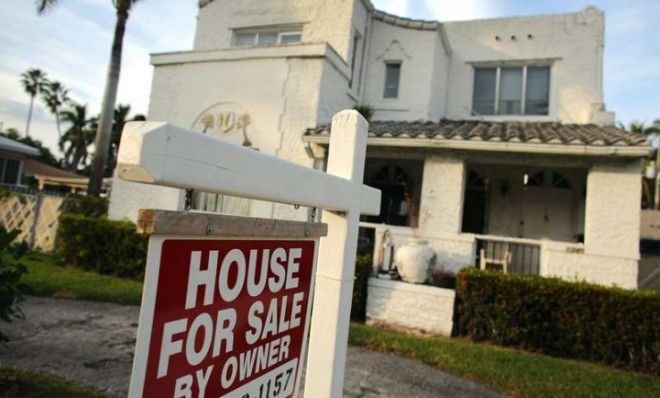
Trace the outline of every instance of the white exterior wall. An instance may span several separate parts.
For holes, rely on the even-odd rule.
[[[373,107],[375,112],[372,120],[436,120],[440,118],[442,103],[439,99],[444,97],[445,90],[440,83],[443,77],[441,72],[445,58],[444,50],[437,31],[420,30],[398,27],[375,19],[372,24],[364,92],[362,102]],[[398,98],[384,98],[385,64],[390,61],[402,62]]]
[[[265,153],[275,155],[301,164],[312,165],[300,138],[305,129],[322,122],[329,122],[333,114],[353,105],[346,91],[348,77],[347,66],[335,54],[333,59],[327,59],[334,54],[324,44],[266,49],[240,49],[211,52],[190,52],[154,56],[155,70],[148,119],[168,121],[188,128],[201,129],[195,123],[207,109],[218,106],[250,115],[251,121],[247,134],[254,147]],[[135,220],[140,208],[155,208],[178,210],[183,208],[183,191],[126,182],[116,178],[114,183],[109,212],[110,218]],[[253,200],[250,211],[252,216],[306,219],[307,209],[295,209],[291,206],[274,205]],[[243,138],[242,133],[236,129],[227,134],[213,133],[222,138],[241,145]]]
[[[543,252],[541,267],[541,275],[559,277],[567,280],[582,281],[609,286],[616,286],[631,289],[637,288],[638,274],[638,260],[607,256],[603,256],[581,253],[572,253],[565,250],[546,248]]]
[[[592,104],[603,103],[602,80],[602,62],[604,35],[604,15],[600,10],[590,7],[578,13],[562,14],[531,17],[520,17],[444,23],[453,52],[450,61],[450,75],[446,118],[452,119],[464,119],[471,116],[474,72],[471,62],[489,62],[552,59],[550,90],[550,107],[548,116],[483,116],[482,119],[529,120],[555,120],[568,123],[588,123],[592,121]],[[511,40],[513,34],[517,39]]]
[[[294,24],[303,24],[302,37],[302,43],[329,43],[344,60],[349,60],[349,55],[352,20],[354,13],[354,3],[360,0],[326,0],[322,1],[312,0],[243,0],[239,1],[215,0],[202,7],[199,11],[194,50],[209,50],[229,47],[231,43],[232,29],[254,27]]]
[[[419,227],[421,235],[456,234],[460,232],[462,219],[462,211],[463,189],[465,181],[465,164],[462,158],[447,154],[433,155],[426,158],[424,166],[422,189],[422,197],[420,206]]]
[[[589,171],[587,187],[585,241],[585,252],[589,254],[607,256],[613,256],[635,260],[639,259],[641,185],[640,168],[640,161],[632,161],[627,164],[596,165]]]
[[[371,278],[368,283],[367,304],[367,315],[368,321],[384,322],[389,324],[418,329],[440,335],[450,336],[452,331],[455,294],[455,290],[381,279]]]

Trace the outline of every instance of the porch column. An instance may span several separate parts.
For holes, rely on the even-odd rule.
[[[641,206],[641,171],[639,161],[634,161],[626,164],[616,165],[594,165],[588,174],[587,185],[585,224],[585,252],[589,254],[637,259],[639,258],[639,250]]]
[[[456,235],[461,232],[464,182],[465,176],[465,165],[462,159],[447,155],[434,155],[426,158],[424,168],[420,209],[419,229],[422,236]]]
[[[612,284],[627,288],[636,288],[638,271],[640,229],[641,183],[640,162],[636,160],[631,162],[612,165],[594,165],[588,173],[585,215],[585,258],[581,260],[582,264],[574,270],[580,278],[604,284]]]

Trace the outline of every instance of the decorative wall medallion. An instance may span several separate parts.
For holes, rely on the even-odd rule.
[[[250,147],[253,145],[248,137],[248,129],[252,122],[251,118],[244,108],[236,103],[226,102],[222,102],[211,106],[199,114],[193,123],[191,128],[200,131],[205,134],[231,137],[238,138],[242,141],[242,146]]]

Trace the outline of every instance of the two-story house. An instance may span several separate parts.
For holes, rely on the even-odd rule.
[[[389,268],[388,245],[398,246],[411,236],[423,237],[437,252],[439,265],[450,272],[479,262],[479,256],[509,257],[508,271],[563,277],[636,288],[639,253],[640,160],[650,149],[642,136],[627,134],[613,127],[614,114],[605,110],[602,79],[604,38],[604,14],[592,6],[577,13],[445,23],[404,18],[377,11],[368,0],[201,0],[193,50],[152,55],[154,73],[148,119],[171,122],[312,167],[323,169],[329,141],[328,123],[335,112],[364,105],[372,110],[364,181],[382,190],[381,215],[364,219],[363,226],[374,243],[375,267]],[[128,183],[115,178],[111,199],[110,217],[134,219],[139,208],[184,209],[183,191]],[[261,217],[306,218],[305,209],[196,192],[195,208]]]

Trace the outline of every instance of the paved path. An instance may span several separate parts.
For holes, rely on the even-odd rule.
[[[27,319],[10,324],[0,323],[3,331],[10,337],[10,343],[0,348],[0,365],[45,371],[84,384],[106,391],[111,396],[126,396],[131,368],[139,308],[112,304],[44,298],[30,298],[22,305]],[[411,360],[388,354],[379,353],[349,346],[344,397],[493,397],[497,394],[477,384],[445,373]]]

